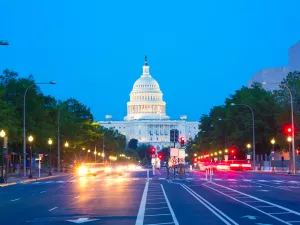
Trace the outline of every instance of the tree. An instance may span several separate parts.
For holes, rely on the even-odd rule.
[[[128,144],[128,147],[131,149],[136,150],[138,147],[138,140],[133,138],[133,139],[130,140]]]

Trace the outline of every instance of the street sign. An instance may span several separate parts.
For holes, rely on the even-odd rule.
[[[175,157],[171,159],[172,165],[176,165],[177,163],[178,162],[176,157]]]
[[[151,161],[152,165],[156,164],[155,163],[155,158],[152,158]]]
[[[178,148],[171,148],[170,151],[170,156],[172,157],[176,156],[174,157],[178,157],[179,153],[179,152]]]
[[[186,157],[185,152],[186,151],[179,151],[178,157],[181,158],[185,158]]]
[[[228,155],[224,155],[224,159],[226,163],[228,160]]]

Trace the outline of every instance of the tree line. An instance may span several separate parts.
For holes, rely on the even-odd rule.
[[[288,146],[287,137],[284,131],[284,127],[291,125],[291,118],[290,95],[286,88],[280,84],[278,90],[268,91],[259,83],[254,83],[251,88],[243,87],[225,99],[225,104],[213,107],[207,115],[202,115],[200,119],[199,132],[195,139],[190,141],[187,145],[190,155],[197,153],[203,154],[207,152],[219,151],[233,146],[237,150],[237,154],[244,155],[252,149],[246,149],[249,142],[252,146],[252,116],[249,108],[238,104],[247,104],[253,109],[255,118],[255,145],[257,154],[270,154],[272,147],[270,142],[273,137],[276,140],[275,149],[279,151],[288,151]],[[298,132],[300,128],[300,72],[290,72],[287,76],[281,83],[287,85],[290,89],[293,95],[295,135],[295,146],[300,147]]]
[[[27,88],[33,84],[33,86],[28,90],[26,98],[26,130],[27,136],[32,135],[34,138],[32,145],[34,153],[47,153],[49,148],[47,142],[50,137],[53,141],[53,153],[57,147],[58,125],[60,129],[60,147],[63,151],[76,154],[89,149],[93,152],[95,148],[102,151],[104,145],[106,155],[116,155],[124,149],[126,145],[126,140],[124,135],[120,134],[117,130],[104,128],[94,121],[94,117],[91,112],[90,108],[80,102],[74,98],[70,98],[66,100],[59,100],[49,95],[44,95],[37,84],[36,86],[34,78],[31,74],[25,78],[19,76],[17,72],[5,69],[0,76],[0,129],[5,131],[8,138],[8,146],[9,152],[17,154],[23,152],[23,121],[24,99],[24,94]],[[68,148],[64,146],[65,141],[69,143]]]

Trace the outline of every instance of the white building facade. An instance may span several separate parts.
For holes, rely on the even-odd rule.
[[[127,116],[124,117],[124,121],[115,121],[111,120],[111,116],[107,116],[107,121],[99,121],[100,125],[105,126],[103,127],[117,129],[120,133],[126,135],[127,144],[129,140],[134,138],[138,140],[139,144],[147,144],[153,146],[159,150],[165,147],[171,146],[170,139],[170,130],[175,129],[179,129],[179,136],[183,137],[187,140],[194,139],[199,130],[199,122],[195,121],[187,121],[185,116],[181,116],[180,120],[170,120],[166,113],[166,104],[163,100],[163,94],[160,89],[158,82],[150,76],[149,67],[147,61],[147,57],[145,57],[145,62],[143,68],[143,72],[140,78],[134,83],[133,88],[130,94],[130,100],[127,104]]]

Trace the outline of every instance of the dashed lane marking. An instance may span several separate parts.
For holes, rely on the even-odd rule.
[[[10,201],[14,202],[20,200],[20,198],[11,200]]]
[[[59,207],[55,207],[51,209],[48,211],[52,211],[58,208]]]

